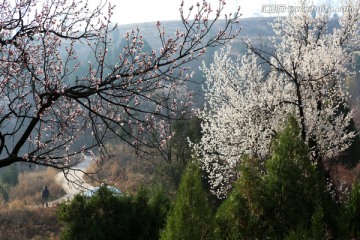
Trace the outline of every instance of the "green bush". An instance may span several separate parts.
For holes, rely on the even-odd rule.
[[[65,226],[60,239],[94,239],[98,240],[121,239],[159,239],[159,230],[163,227],[170,203],[168,198],[159,190],[150,196],[150,192],[143,189],[139,190],[136,196],[115,196],[103,186],[94,196],[88,199],[78,194],[69,205],[65,204],[61,205],[58,211],[58,218]]]
[[[181,180],[175,203],[167,219],[165,228],[161,235],[161,239],[174,240],[188,240],[209,239],[213,239],[213,233],[214,227],[212,213],[207,201],[206,195],[202,186],[201,177],[199,166],[195,163],[189,163]]]

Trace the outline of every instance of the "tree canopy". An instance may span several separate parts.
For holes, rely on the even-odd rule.
[[[272,48],[246,40],[243,42],[249,51],[235,60],[231,56],[231,48],[224,48],[215,55],[214,63],[209,66],[204,65],[203,69],[206,79],[205,98],[207,102],[199,115],[203,120],[203,137],[197,148],[199,157],[208,173],[215,195],[224,196],[231,187],[230,182],[238,176],[237,165],[244,154],[264,158],[269,154],[271,141],[286,120],[288,114],[294,114],[299,124],[301,138],[307,145],[312,155],[311,161],[315,162],[320,170],[324,172],[323,160],[335,157],[349,147],[355,135],[348,127],[351,121],[351,111],[342,111],[347,104],[348,92],[343,82],[354,73],[352,68],[357,51],[360,15],[357,11],[345,13],[337,19],[340,27],[332,29],[328,25],[331,18],[330,13],[320,12],[314,17],[306,10],[307,2],[301,1],[303,11],[295,12],[285,17],[278,18],[272,26],[275,36],[268,39],[272,44]],[[349,1],[349,9],[358,9],[358,2],[354,3]]]
[[[162,145],[172,136],[167,134],[165,118],[173,117],[181,104],[176,98],[164,102],[159,93],[165,88],[175,92],[178,87],[186,83],[192,76],[187,64],[203,55],[207,48],[225,44],[238,35],[237,25],[239,14],[227,15],[226,19],[222,20],[225,1],[220,1],[217,9],[212,9],[206,0],[186,11],[182,2],[180,7],[181,25],[174,33],[168,33],[162,24],[158,21],[154,27],[162,48],[150,51],[144,50],[144,40],[139,29],[131,29],[124,37],[126,44],[116,52],[116,62],[107,60],[113,59],[114,51],[110,54],[108,50],[114,41],[111,37],[116,27],[111,21],[114,10],[114,6],[101,1],[97,7],[90,9],[87,1],[77,1],[47,0],[11,1],[3,0],[0,5],[0,167],[4,167],[16,162],[44,165],[62,169],[70,168],[75,157],[91,154],[98,148],[103,150],[105,140],[109,135],[119,137],[133,146],[150,145],[149,137],[157,136]],[[84,52],[91,55],[89,63],[80,60]],[[77,69],[86,69],[86,74],[78,75]],[[165,110],[170,110],[170,115],[164,114]]]

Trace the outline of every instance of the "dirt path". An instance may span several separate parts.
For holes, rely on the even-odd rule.
[[[71,201],[74,196],[75,195],[88,189],[94,187],[90,185],[86,183],[85,183],[83,179],[84,173],[80,171],[76,171],[76,170],[80,170],[85,171],[88,166],[92,163],[93,159],[91,156],[85,156],[85,160],[73,167],[74,170],[70,170],[66,176],[66,178],[63,172],[58,173],[55,177],[56,182],[61,185],[64,190],[67,194],[62,197],[53,201],[49,202],[49,206],[53,206],[63,202],[66,201]]]

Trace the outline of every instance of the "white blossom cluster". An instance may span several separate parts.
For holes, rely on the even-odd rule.
[[[234,61],[231,57],[231,48],[227,47],[215,54],[214,61],[210,66],[203,65],[202,69],[206,77],[205,95],[206,103],[203,110],[198,112],[203,121],[202,127],[203,135],[200,143],[195,146],[196,153],[208,175],[212,190],[219,198],[225,197],[231,186],[231,181],[239,175],[237,167],[242,156],[247,155],[262,158],[266,158],[270,152],[270,144],[273,137],[284,125],[289,114],[293,114],[297,117],[301,130],[301,137],[308,146],[312,154],[320,154],[322,158],[331,158],[348,148],[355,134],[347,129],[351,119],[351,111],[344,111],[344,107],[349,96],[343,81],[352,74],[351,68],[356,51],[358,37],[359,13],[344,14],[339,21],[340,27],[335,29],[329,29],[329,23],[332,19],[326,14],[317,15],[315,19],[307,12],[300,12],[284,18],[277,19],[272,26],[276,36],[269,39],[274,49],[266,49],[262,46],[256,46],[250,42],[245,42],[248,52]]]

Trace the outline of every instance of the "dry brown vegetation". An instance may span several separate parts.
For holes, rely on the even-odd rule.
[[[55,181],[56,170],[48,168],[47,170],[34,171],[19,173],[19,181],[18,185],[9,189],[9,199],[6,203],[3,199],[0,199],[0,239],[16,240],[27,239],[50,239],[48,240],[58,239],[61,230],[61,226],[56,217],[56,208],[46,208],[41,206],[41,191],[43,186],[48,185],[50,192],[50,200],[63,196],[65,193],[61,187]]]
[[[46,208],[38,207],[33,209],[25,208],[19,209],[21,208],[7,208],[3,209],[1,205],[0,220],[0,239],[14,240],[31,239],[38,240],[47,239],[52,240],[59,239],[59,235],[61,230],[61,226],[56,217],[56,208]]]
[[[146,173],[147,164],[139,160],[135,153],[133,149],[123,144],[119,144],[115,145],[107,146],[108,151],[112,157],[101,162],[92,164],[87,170],[87,172],[97,172],[91,176],[98,180],[96,181],[88,177],[84,177],[86,181],[95,186],[99,185],[99,182],[105,182],[118,188],[124,192],[130,194],[135,193],[138,187],[144,183],[149,181],[149,177]]]
[[[342,185],[349,188],[354,184],[360,182],[360,163],[358,163],[355,167],[351,168],[348,168],[344,166],[339,164],[333,167],[332,171],[331,171],[333,179],[335,180],[335,184],[338,186]]]
[[[45,170],[26,172],[19,174],[19,181],[18,185],[10,189],[9,194],[9,207],[12,208],[11,204],[12,205],[22,205],[27,206],[32,205],[36,205],[41,203],[41,191],[44,185],[48,186],[50,193],[49,201],[59,198],[65,194],[65,193],[61,186],[57,184],[55,180],[55,176],[58,172],[53,169],[49,168]]]

